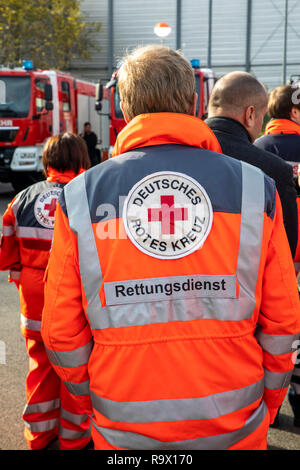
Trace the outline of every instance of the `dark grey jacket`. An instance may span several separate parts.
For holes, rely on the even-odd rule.
[[[297,194],[293,178],[293,172],[292,167],[276,155],[261,149],[252,144],[247,131],[240,123],[230,118],[224,117],[213,117],[205,121],[212,130],[218,139],[223,153],[230,156],[253,165],[261,169],[267,175],[274,179],[282,204],[284,222],[292,254],[294,258],[298,237],[298,224],[297,205],[296,200]]]

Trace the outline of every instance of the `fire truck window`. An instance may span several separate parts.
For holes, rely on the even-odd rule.
[[[14,76],[9,76],[1,75],[0,82],[0,117],[11,117],[9,118],[18,117],[27,117],[29,112],[30,104],[31,93],[30,86],[30,77]]]
[[[205,97],[204,95],[205,110],[207,111],[209,99],[209,94],[210,96],[209,89],[209,79],[206,79],[204,85],[204,91]]]
[[[36,112],[42,112],[45,107],[46,102],[45,97],[45,91],[46,81],[37,79],[35,82],[36,86],[36,101],[35,99],[36,105]]]
[[[68,82],[64,81],[61,82],[62,100],[62,106],[63,112],[69,112],[71,111],[70,94],[70,87]]]
[[[120,97],[119,93],[118,84],[116,84],[114,93],[115,111],[115,117],[121,119],[123,119],[123,116],[122,111],[120,107]]]
[[[198,95],[196,107],[196,115],[198,118],[199,112],[200,94],[201,94],[200,87],[200,77],[197,73],[195,76],[195,91],[197,94]]]

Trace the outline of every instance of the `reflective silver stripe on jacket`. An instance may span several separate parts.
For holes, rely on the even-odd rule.
[[[16,229],[16,233],[17,237],[22,238],[30,238],[48,240],[52,241],[54,230],[45,228],[33,227],[18,226]]]
[[[293,343],[299,336],[299,334],[291,335],[273,335],[262,332],[261,327],[256,328],[255,337],[263,350],[273,355],[278,355],[291,353],[293,350]]]
[[[287,372],[282,373],[276,372],[272,372],[267,369],[264,369],[265,375],[265,388],[272,390],[281,389],[288,387],[289,384],[293,373],[293,369]]]
[[[60,406],[60,399],[56,399],[54,400],[47,401],[45,402],[41,402],[33,404],[26,404],[23,413],[23,415],[35,413],[45,413],[59,408]]]
[[[56,419],[52,419],[43,421],[34,422],[26,421],[24,419],[24,423],[28,429],[32,432],[38,432],[36,433],[46,432],[54,429],[55,427],[59,426],[59,422],[58,418],[54,418]]]
[[[113,446],[133,450],[225,450],[245,438],[257,429],[262,423],[267,413],[267,408],[263,400],[260,405],[252,414],[248,419],[243,427],[232,432],[223,434],[206,437],[180,441],[170,442],[163,442],[144,435],[125,431],[100,427],[92,420],[92,424],[99,433]]]
[[[62,426],[60,426],[60,437],[64,439],[72,440],[77,439],[89,438],[91,435],[91,427],[85,431],[77,431],[66,428]]]
[[[41,329],[41,321],[33,320],[26,317],[21,314],[20,316],[21,324],[24,328],[34,331],[40,331]]]
[[[64,383],[69,392],[77,396],[89,395],[90,394],[90,390],[89,387],[90,383],[89,380],[81,383],[68,382],[64,381]]]
[[[63,408],[61,408],[60,413],[61,418],[74,424],[79,426],[85,421],[88,419],[88,415],[86,414],[78,414],[72,413],[68,411]]]
[[[145,423],[211,419],[215,419],[227,414],[235,412],[250,405],[261,398],[264,392],[264,378],[258,382],[243,388],[237,389],[215,394],[200,398],[185,399],[166,399],[129,402],[119,402],[103,398],[97,395],[92,391],[90,392],[93,408],[112,421],[131,423]]]
[[[265,198],[264,183],[264,174],[259,170],[241,161],[243,186],[242,200],[240,242],[237,269],[236,273],[239,285],[239,299],[206,298],[180,299],[147,303],[110,306],[102,307],[99,295],[99,287],[102,283],[103,279],[91,221],[85,183],[85,174],[81,175],[69,183],[65,188],[65,197],[70,227],[77,237],[78,243],[79,265],[83,286],[88,303],[86,311],[92,329],[102,329],[114,327],[124,327],[182,320],[191,320],[200,318],[233,321],[237,321],[251,318],[256,303],[255,298],[255,291],[260,259],[262,240]],[[72,203],[76,200],[76,204]]]
[[[14,234],[14,227],[12,226],[3,226],[2,230],[3,236],[7,237],[15,235]]]
[[[93,340],[90,340],[87,344],[74,350],[66,351],[55,351],[51,350],[46,347],[46,351],[50,361],[54,365],[72,368],[87,364],[93,347]]]

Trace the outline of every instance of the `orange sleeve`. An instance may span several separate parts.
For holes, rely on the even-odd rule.
[[[76,238],[69,227],[68,220],[58,203],[56,212],[53,243],[48,265],[45,276],[45,295],[41,334],[50,360],[54,368],[81,409],[90,414],[92,409],[89,392],[88,362],[93,343],[91,331],[83,309],[82,300],[82,287],[78,263]]]
[[[296,347],[300,329],[300,304],[294,267],[283,222],[281,203],[277,193],[273,228],[269,244],[263,280],[262,298],[258,323],[257,338],[263,350],[263,363],[265,371],[265,389],[264,398],[271,415],[271,424],[275,417],[277,410],[282,403],[288,388],[294,366],[293,359],[293,351]]]
[[[9,205],[3,216],[3,226],[1,239],[0,244],[0,270],[3,271],[7,270],[18,271],[21,269],[20,262],[19,245],[15,230],[15,216],[13,210],[13,205],[17,197],[17,195]]]
[[[296,252],[294,258],[295,263],[299,263],[300,266],[300,198],[298,195],[297,200],[298,218],[298,239],[297,243]],[[299,271],[299,269],[296,269],[296,271]]]

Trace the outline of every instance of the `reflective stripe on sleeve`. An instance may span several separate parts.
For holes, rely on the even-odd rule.
[[[100,427],[92,420],[92,424],[95,428],[111,445],[131,450],[225,450],[232,446],[236,443],[245,438],[257,429],[262,423],[267,413],[267,408],[263,400],[260,405],[247,420],[243,427],[233,432],[188,440],[171,442],[163,442],[144,435],[125,431]]]
[[[87,414],[78,414],[72,413],[62,408],[61,407],[60,414],[61,418],[65,419],[65,420],[70,422],[74,424],[79,426],[80,425],[89,418]]]
[[[87,364],[93,347],[93,340],[90,340],[87,344],[74,350],[66,351],[54,351],[47,348],[46,349],[47,354],[51,363],[58,366],[72,368]]]
[[[282,389],[288,387],[289,383],[290,383],[293,372],[293,370],[283,373],[276,372],[272,372],[267,369],[265,369],[265,386],[266,388],[271,390]]]
[[[225,321],[239,321],[251,318],[256,304],[255,294],[261,251],[265,202],[264,175],[260,170],[241,161],[243,185],[240,242],[236,275],[239,286],[239,299],[214,298],[210,297],[168,300],[163,302],[153,300],[147,303],[117,305],[102,307],[99,295],[99,288],[103,280],[89,209],[84,174],[71,181],[64,189],[70,228],[76,234],[78,242],[79,265],[83,286],[87,301],[86,312],[92,329],[116,328],[182,320],[186,321],[203,318]],[[159,282],[159,277],[154,281]]]
[[[49,240],[51,241],[53,237],[53,229],[42,228],[36,227],[32,227],[18,226],[16,229],[16,233],[17,237],[22,238],[32,238],[36,239]]]
[[[64,383],[69,392],[76,396],[90,395],[90,391],[89,387],[90,383],[89,380],[87,381],[80,383],[68,382],[64,381]]]
[[[32,404],[26,404],[25,409],[24,407],[23,415],[35,413],[45,413],[51,411],[60,407],[60,399],[54,399],[56,400],[51,400],[49,401]]]
[[[2,231],[4,237],[6,237],[13,236],[14,234],[14,227],[12,226],[3,226]]]
[[[77,431],[66,428],[61,425],[60,428],[60,437],[64,439],[68,439],[70,440],[87,438],[91,436],[91,427],[85,431]]]
[[[26,427],[32,432],[38,432],[38,433],[42,432],[46,432],[52,430],[58,426],[59,426],[59,422],[58,417],[54,419],[47,420],[43,421],[33,422],[28,421],[24,421]]]
[[[263,379],[258,382],[246,387],[240,389],[232,390],[200,398],[186,399],[166,399],[131,402],[119,402],[100,397],[92,391],[90,392],[93,408],[112,421],[131,423],[144,423],[193,420],[210,419],[215,419],[227,414],[235,412],[249,405],[262,398],[264,391],[264,381]]]
[[[21,314],[20,316],[21,324],[24,328],[34,331],[40,331],[41,329],[41,321],[33,320],[26,317]]]
[[[293,335],[272,335],[262,332],[260,327],[255,331],[255,336],[262,349],[270,354],[275,355],[287,354],[293,351],[293,343],[299,336],[299,334]]]

